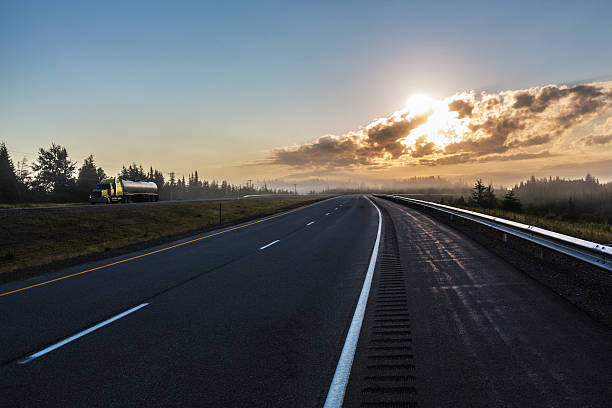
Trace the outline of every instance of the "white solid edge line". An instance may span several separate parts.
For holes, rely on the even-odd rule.
[[[370,199],[366,197],[377,210],[379,219],[377,235],[364,283],[360,295],[346,338],[335,372],[325,401],[324,408],[338,408],[342,406],[343,401],[356,349],[361,328],[364,317],[377,257],[380,242],[382,222],[382,215],[379,209]]]
[[[264,246],[259,249],[261,250],[265,249],[279,242],[281,240],[276,240],[272,242],[271,242]]]
[[[42,350],[30,355],[24,359],[18,362],[18,364],[25,364],[35,359],[53,351],[63,346],[100,328],[126,316],[148,305],[150,303],[144,303],[125,311],[89,328],[78,333],[65,339],[46,348]]]
[[[306,226],[309,226],[315,223],[315,221],[312,221],[308,223],[307,222]]]

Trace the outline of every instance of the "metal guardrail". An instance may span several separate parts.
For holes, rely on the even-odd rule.
[[[537,244],[612,272],[612,245],[604,245],[558,233],[534,226],[520,223],[471,211],[432,202],[393,195],[380,194],[375,196],[396,199],[431,208],[444,212],[452,216],[461,217],[496,229],[532,242]]]

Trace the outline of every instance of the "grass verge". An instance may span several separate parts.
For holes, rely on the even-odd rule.
[[[538,216],[528,214],[516,213],[499,209],[465,208],[472,211],[483,213],[521,223],[539,227],[563,234],[583,239],[601,244],[608,244],[612,243],[612,226],[605,223],[583,222],[573,222]]]
[[[88,207],[71,209],[60,212],[48,211],[24,212],[18,211],[0,214],[0,282],[15,280],[52,270],[54,266],[69,266],[74,259],[80,262],[123,254],[121,249],[134,250],[205,231],[269,215],[315,202],[321,198],[305,197],[278,198],[211,202],[174,203],[162,205],[134,206],[117,204],[93,211]],[[221,225],[219,221],[219,207],[221,203]]]
[[[90,202],[76,202],[74,203],[29,203],[7,204],[3,204],[5,203],[0,204],[0,210],[5,209],[33,208],[44,207],[63,207],[67,206],[88,205]]]
[[[559,233],[606,245],[612,244],[612,225],[604,222],[570,221],[562,219],[559,215],[552,214],[545,216],[537,215],[526,213],[518,213],[496,208],[497,209],[486,209],[478,207],[462,206],[460,208],[493,216],[502,218],[521,223],[535,226]],[[426,194],[419,196],[404,194],[402,196],[449,205],[448,202],[440,202],[440,195]]]

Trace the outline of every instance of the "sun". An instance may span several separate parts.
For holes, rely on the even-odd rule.
[[[421,93],[417,93],[412,95],[406,100],[404,108],[407,111],[416,115],[421,115],[431,111],[436,101],[435,99],[426,94]]]
[[[403,113],[414,116],[426,115],[426,121],[414,129],[406,136],[402,142],[408,147],[413,145],[418,140],[434,143],[438,149],[442,149],[449,144],[461,139],[463,135],[468,129],[467,119],[458,119],[457,113],[449,110],[448,100],[438,100],[426,94],[421,93],[417,93],[410,96],[406,101]]]

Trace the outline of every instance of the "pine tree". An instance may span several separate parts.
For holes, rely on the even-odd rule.
[[[21,161],[17,162],[16,175],[18,183],[19,197],[19,201],[23,202],[27,202],[30,198],[31,192],[29,188],[31,185],[31,176],[30,167],[26,158],[27,157],[23,157]]]
[[[96,171],[97,175],[98,182],[99,181],[103,179],[107,178],[107,176],[103,169],[100,167],[98,167]]]
[[[151,181],[155,182],[157,185],[159,190],[160,189],[164,186],[165,181],[164,178],[164,177],[162,172],[158,170],[154,170],[153,174],[153,178]]]
[[[486,189],[484,191],[484,202],[482,206],[486,208],[495,208],[497,205],[497,199],[494,192],[492,185],[488,185]]]
[[[17,164],[16,174],[18,182],[23,186],[21,187],[27,188],[30,182],[31,176],[28,163],[26,157],[23,157]]]
[[[522,205],[520,201],[514,192],[514,190],[509,190],[505,195],[502,204],[502,208],[508,211],[517,212],[519,213],[522,212]]]
[[[15,171],[14,166],[7,149],[4,143],[0,143],[0,202],[11,203],[17,201],[19,194],[19,183]]]
[[[146,174],[142,165],[137,165],[134,161],[127,169],[124,165],[119,175],[123,179],[137,181],[148,180],[147,174]]]
[[[93,155],[90,155],[85,159],[78,173],[77,184],[77,189],[81,198],[85,196],[89,192],[105,177],[105,171],[101,168],[96,168]]]
[[[477,179],[473,189],[471,200],[471,204],[481,207],[485,207],[485,192],[487,188],[485,186],[481,179]]]

